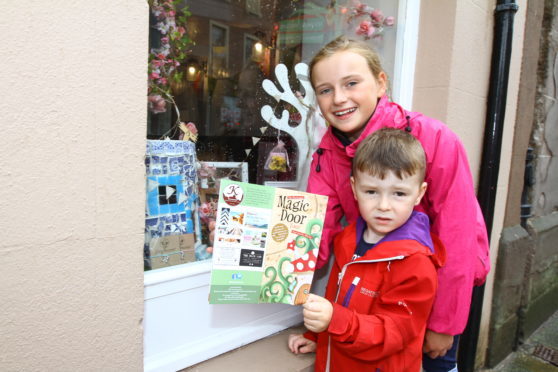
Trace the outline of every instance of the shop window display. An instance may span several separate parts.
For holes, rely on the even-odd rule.
[[[305,65],[322,46],[341,34],[370,41],[383,57],[386,71],[393,71],[395,48],[394,14],[397,14],[397,2],[366,0],[257,0],[192,0],[186,1],[150,0],[150,44],[147,149],[161,148],[172,149],[170,154],[146,153],[147,189],[145,268],[152,269],[211,258],[214,197],[221,178],[228,178],[254,183],[303,188],[307,162],[323,131],[308,128],[326,128],[323,119],[313,107],[313,93],[308,82],[301,77]],[[173,142],[191,144],[184,147]]]

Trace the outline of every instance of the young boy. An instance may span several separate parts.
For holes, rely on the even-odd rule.
[[[295,354],[316,351],[315,371],[420,371],[426,323],[434,300],[437,286],[436,268],[442,265],[446,255],[440,241],[431,235],[428,217],[424,213],[414,211],[426,191],[427,185],[424,181],[426,165],[425,154],[419,142],[410,134],[398,129],[386,128],[377,131],[362,141],[354,157],[350,182],[361,216],[356,223],[349,225],[334,240],[335,260],[326,290],[325,298],[311,294],[303,307],[304,324],[309,331],[303,335],[289,335],[289,349]]]

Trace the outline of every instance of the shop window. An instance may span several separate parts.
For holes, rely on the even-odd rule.
[[[280,92],[287,88],[278,81],[276,70],[284,70],[289,90],[306,99],[312,94],[296,76],[295,69],[299,63],[307,63],[322,46],[339,35],[367,39],[378,51],[390,80],[392,98],[410,109],[418,23],[418,2],[401,0],[149,0],[150,6],[150,86],[147,117],[146,194],[145,274],[144,367],[145,371],[178,370],[298,323],[301,319],[299,308],[280,304],[250,305],[208,305],[212,224],[220,179],[226,178],[281,187],[302,188],[308,165],[301,163],[309,143],[316,143],[316,138],[307,138],[308,122],[298,109],[296,102],[282,99],[268,93],[273,86]],[[281,130],[270,124],[270,117],[281,118],[284,112],[286,121]],[[374,10],[382,25],[372,32]],[[169,51],[169,39],[173,39],[177,50]],[[274,160],[273,154],[279,154],[286,162]]]
[[[166,79],[168,96],[156,90],[151,89],[147,139],[163,139],[178,140],[182,133],[178,123],[193,123],[197,131],[193,162],[199,161],[203,167],[192,182],[196,184],[199,199],[171,218],[164,212],[163,203],[184,202],[178,194],[168,194],[172,186],[158,187],[165,192],[159,198],[161,217],[146,223],[145,268],[149,269],[184,263],[184,252],[179,259],[167,259],[169,254],[176,253],[185,247],[166,245],[169,252],[155,241],[165,241],[166,232],[187,231],[181,226],[173,226],[174,220],[181,224],[185,214],[197,210],[202,212],[200,222],[196,213],[192,215],[194,227],[195,249],[186,256],[205,261],[211,257],[210,225],[219,177],[235,178],[247,182],[292,187],[303,185],[299,154],[307,148],[301,145],[308,131],[288,132],[278,130],[263,119],[260,112],[263,106],[270,106],[274,115],[280,118],[284,110],[289,113],[289,127],[304,126],[299,111],[289,103],[271,96],[262,88],[262,81],[269,79],[282,89],[275,79],[275,66],[284,64],[289,74],[290,88],[303,96],[307,93],[295,77],[294,66],[301,62],[308,63],[316,51],[329,41],[341,34],[369,40],[382,56],[384,67],[389,76],[394,76],[396,52],[396,28],[394,24],[398,14],[398,3],[393,1],[277,0],[241,0],[167,1],[151,1],[150,46],[151,55],[169,54],[151,62],[151,84]],[[148,154],[148,176],[160,177],[149,173],[155,161],[182,161],[183,155]],[[285,164],[269,166],[270,157],[279,148],[285,155]],[[163,172],[170,169],[170,163],[156,165]],[[178,43],[184,43],[176,54],[172,48]],[[154,255],[160,262],[153,265]],[[161,96],[157,102],[152,96]],[[245,171],[238,173],[239,165]]]

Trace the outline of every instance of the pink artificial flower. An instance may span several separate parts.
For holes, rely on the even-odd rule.
[[[362,4],[357,7],[357,15],[360,16],[364,15],[369,14],[372,12],[373,8],[365,4]]]
[[[384,20],[384,16],[381,10],[380,9],[376,9],[372,11],[370,15],[372,19],[376,22],[380,23]]]
[[[188,122],[186,125],[186,126],[191,133],[195,135],[196,133],[197,135],[198,131],[196,125],[192,122]]]
[[[149,108],[153,113],[162,113],[166,111],[166,102],[161,95],[155,94],[153,94],[148,96],[148,100]]]
[[[159,84],[163,85],[167,85],[168,82],[166,78],[160,78],[158,81]]]
[[[176,14],[177,13],[173,10],[170,10],[167,15],[171,17],[174,17]]]
[[[156,72],[152,72],[150,75],[150,79],[155,80],[155,79],[159,79],[160,77],[160,75]]]
[[[169,42],[169,38],[170,37],[166,36],[161,38],[161,42],[166,44],[167,43]]]
[[[181,36],[184,35],[184,34],[186,31],[184,27],[180,26],[177,29],[177,30],[180,34]]]
[[[208,203],[202,203],[200,206],[199,210],[202,215],[205,216],[209,215],[211,211],[211,210]]]
[[[157,56],[157,58],[161,59],[159,60],[164,60],[166,56],[164,55],[166,54],[159,53]]]
[[[395,22],[395,20],[393,16],[389,16],[384,19],[384,25],[389,26],[393,26]]]
[[[153,59],[152,62],[151,62],[154,67],[159,67],[163,64],[162,63],[161,61],[157,59]]]
[[[370,21],[362,21],[355,31],[357,35],[364,35],[366,38],[370,38],[374,33],[376,29],[374,27]]]

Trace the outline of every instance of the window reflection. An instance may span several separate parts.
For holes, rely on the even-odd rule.
[[[298,152],[297,139],[270,126],[261,116],[260,109],[269,104],[278,118],[287,109],[290,127],[301,125],[301,116],[294,106],[270,96],[261,87],[265,78],[275,81],[274,68],[279,64],[285,64],[289,72],[290,87],[306,94],[292,71],[297,62],[307,62],[326,43],[342,33],[355,37],[359,25],[354,13],[360,4],[382,9],[386,15],[397,14],[397,2],[389,0],[378,1],[294,0],[188,0],[180,2],[189,12],[186,31],[193,42],[184,61],[177,68],[182,78],[178,81],[170,81],[170,87],[178,111],[167,105],[165,112],[148,111],[148,139],[160,139],[163,135],[178,140],[180,131],[172,129],[180,114],[181,122],[194,122],[199,133],[195,148],[197,159],[203,163],[215,163],[246,164],[247,182],[262,184],[268,182],[297,180]],[[393,69],[395,49],[395,30],[389,30],[373,42],[384,59],[384,67],[389,74]],[[278,146],[284,149],[288,167],[266,166],[272,152],[276,152]],[[157,19],[150,14],[150,50],[160,47],[161,33],[155,26]],[[202,222],[200,242],[210,247],[208,225]],[[215,187],[204,187],[201,179],[200,201],[204,195],[214,196]],[[207,255],[198,255],[196,259],[210,258],[210,251]]]

